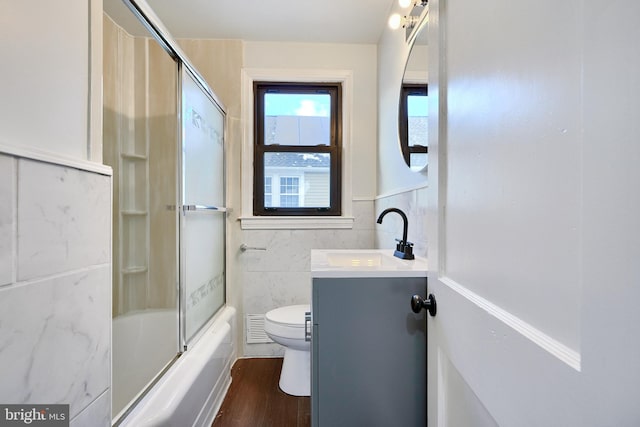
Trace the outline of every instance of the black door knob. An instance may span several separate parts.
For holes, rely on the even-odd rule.
[[[437,312],[437,306],[435,297],[433,294],[429,294],[426,300],[419,295],[413,295],[411,299],[411,307],[413,312],[418,313],[423,309],[425,309],[429,312],[430,316],[434,317]]]

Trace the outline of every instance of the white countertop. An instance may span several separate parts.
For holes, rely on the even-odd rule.
[[[428,264],[426,258],[416,256],[414,260],[403,260],[394,256],[394,249],[364,249],[360,250],[311,250],[311,278],[350,278],[399,277],[427,277]]]

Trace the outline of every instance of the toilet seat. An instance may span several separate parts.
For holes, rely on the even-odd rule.
[[[302,305],[296,305],[281,307],[270,311],[266,313],[264,326],[265,330],[268,334],[291,339],[299,339],[304,340],[305,336],[305,313],[310,311],[310,304],[304,304]]]

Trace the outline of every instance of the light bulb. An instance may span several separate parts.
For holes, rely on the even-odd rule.
[[[412,3],[412,0],[398,0],[399,5],[401,8],[405,8],[409,7]]]
[[[395,30],[399,28],[401,25],[402,18],[400,14],[394,13],[396,14],[391,15],[388,21],[388,25],[391,29]]]

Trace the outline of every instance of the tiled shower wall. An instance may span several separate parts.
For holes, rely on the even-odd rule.
[[[176,144],[175,140],[177,120],[175,82],[177,78],[177,65],[152,38],[131,36],[105,14],[103,18],[103,69],[103,162],[113,168],[113,284],[113,317],[132,311],[175,307],[176,295],[176,236],[175,216],[167,213],[166,207],[176,196]],[[139,270],[132,274],[125,270]]]
[[[109,426],[111,422],[110,370],[111,296],[110,215],[111,209],[111,177],[103,174],[4,154],[0,154],[0,312],[2,316],[0,333],[0,403],[44,404],[69,403],[71,426]]]

